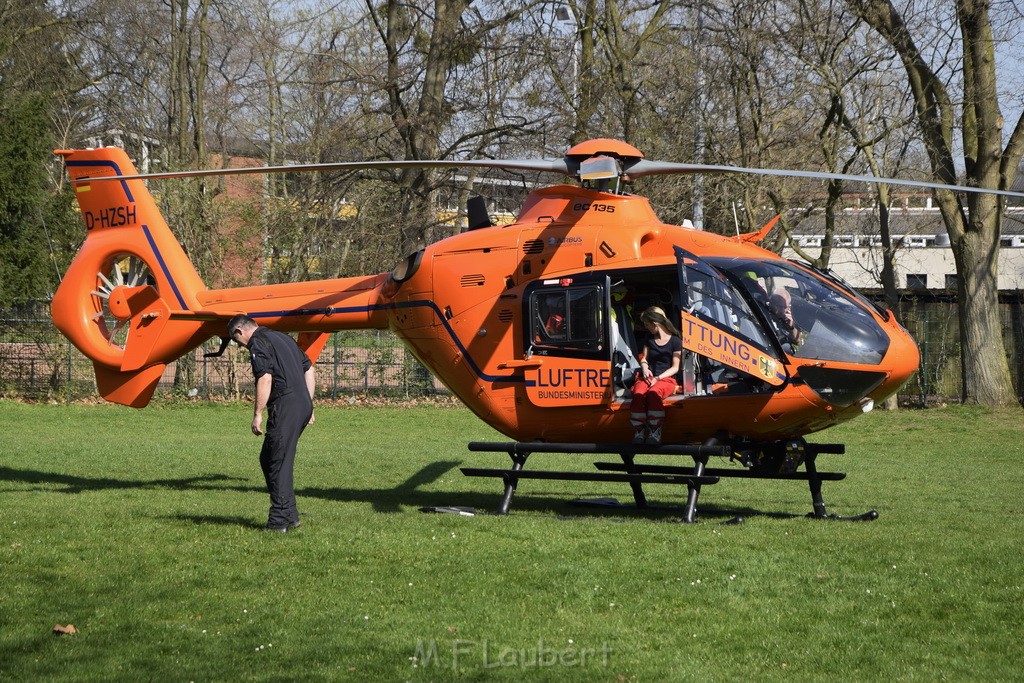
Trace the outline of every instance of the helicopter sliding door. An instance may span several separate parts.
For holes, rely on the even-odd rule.
[[[757,386],[749,381],[776,386],[783,384],[787,378],[784,365],[772,350],[772,344],[744,298],[717,269],[684,249],[675,246],[680,282],[681,324],[682,339],[684,348],[706,359],[710,377],[708,384],[726,387],[746,384],[749,390],[757,390]]]
[[[610,360],[607,318],[609,292],[605,278],[586,275],[539,281],[527,288],[524,303],[524,312],[527,354],[538,366],[526,370],[526,392],[531,404],[546,407],[596,405],[609,401],[610,383]]]

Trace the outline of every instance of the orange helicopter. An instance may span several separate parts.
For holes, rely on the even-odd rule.
[[[830,275],[758,247],[775,220],[756,233],[727,237],[661,222],[646,198],[624,192],[623,182],[646,174],[736,172],[859,180],[882,180],[855,176],[656,162],[624,142],[599,138],[572,147],[563,159],[345,163],[182,172],[139,175],[122,149],[61,150],[87,229],[87,237],[52,300],[53,323],[94,365],[99,393],[108,401],[140,408],[149,402],[166,365],[215,336],[227,344],[225,322],[236,313],[246,313],[262,325],[297,334],[299,344],[314,363],[332,331],[389,328],[473,413],[515,442],[469,444],[472,450],[507,452],[513,461],[511,470],[463,469],[467,475],[502,477],[506,488],[498,512],[507,513],[520,478],[582,479],[629,482],[638,506],[646,506],[643,483],[678,483],[690,488],[683,520],[694,521],[700,487],[733,475],[809,480],[815,517],[826,517],[820,482],[843,474],[816,472],[816,454],[843,451],[841,444],[807,444],[803,436],[856,417],[895,392],[918,368],[919,354],[913,339],[894,317]],[[507,168],[563,174],[581,181],[533,190],[513,224],[494,226],[479,203],[471,203],[470,229],[410,254],[389,273],[327,280],[208,290],[164,221],[142,179],[210,175],[404,166]],[[638,315],[651,304],[663,308],[682,331],[683,351],[678,393],[667,400],[662,446],[630,445],[629,401],[643,331]],[[595,473],[525,470],[526,457],[537,452],[612,453],[623,463],[599,463]],[[768,301],[773,294],[787,297],[800,342],[782,333]],[[694,467],[639,465],[633,459],[643,453],[689,455]],[[712,455],[735,457],[744,467],[712,469],[705,466]],[[885,178],[893,184],[951,187]]]

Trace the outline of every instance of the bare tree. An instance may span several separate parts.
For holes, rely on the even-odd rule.
[[[889,51],[874,46],[864,21],[848,12],[841,0],[811,3],[798,0],[791,5],[794,21],[779,27],[783,45],[793,46],[795,60],[808,71],[811,88],[816,94],[810,101],[820,106],[818,136],[826,169],[840,174],[863,170],[865,166],[876,176],[897,175],[898,163],[905,158],[908,142],[905,132],[911,116],[909,99],[889,76],[892,58]],[[882,244],[881,280],[890,308],[898,306],[893,263],[895,253],[888,222],[890,200],[888,184],[876,184],[867,189],[875,196]],[[803,258],[819,268],[828,267],[835,233],[836,214],[844,208],[845,183],[830,180],[826,185],[824,208],[824,237],[820,253],[815,257],[807,253],[796,243],[789,244]]]
[[[481,58],[498,56],[501,52],[488,50],[488,40],[504,26],[519,19],[531,5],[522,3],[493,3],[485,11],[474,8],[468,0],[434,0],[430,3],[408,4],[393,0],[386,0],[380,6],[367,1],[367,11],[384,52],[384,76],[385,109],[393,124],[393,138],[401,147],[405,159],[437,159],[467,149],[478,149],[482,140],[492,144],[499,138],[513,136],[532,123],[510,111],[502,112],[502,118],[484,129],[472,124],[488,117],[479,117],[479,104],[473,107],[453,96],[452,86],[462,71],[473,71]],[[425,169],[401,171],[397,178],[404,197],[397,213],[410,219],[399,222],[400,242],[406,252],[411,252],[432,240],[437,226],[434,196],[438,182],[435,172]]]
[[[850,0],[851,9],[864,19],[890,45],[902,62],[915,100],[916,117],[935,181],[946,183],[957,183],[955,132],[960,131],[966,183],[989,189],[1008,189],[1014,181],[1024,148],[1024,113],[1007,135],[1000,110],[990,4],[985,0],[956,0],[950,22],[959,32],[946,48],[924,50],[914,36],[923,34],[924,27],[912,24],[889,0]],[[948,190],[934,192],[951,241],[958,275],[958,306],[960,314],[962,401],[996,406],[1016,404],[1003,338],[998,303],[997,269],[1003,201],[995,195],[971,193],[966,198]],[[959,49],[961,61],[952,71],[959,80],[948,83],[932,61]],[[962,92],[962,102],[955,102],[953,92]],[[941,24],[935,31],[953,26]]]
[[[819,149],[816,132],[822,124],[815,120],[815,110],[809,106],[811,90],[807,82],[806,70],[794,68],[793,54],[781,48],[777,27],[795,21],[791,9],[779,4],[767,5],[749,0],[730,0],[705,8],[703,24],[707,41],[704,47],[704,65],[707,80],[718,85],[708,91],[708,116],[705,121],[706,161],[756,167],[799,168],[820,166],[821,154],[808,152]],[[792,209],[818,194],[817,185],[796,181],[748,176],[732,176],[716,180],[709,188],[707,207],[708,223],[723,232],[746,231],[758,228],[772,215],[781,214],[783,227],[794,215]],[[774,248],[781,249],[781,231],[780,236]]]

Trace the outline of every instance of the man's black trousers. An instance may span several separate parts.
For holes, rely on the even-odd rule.
[[[299,521],[294,491],[293,469],[298,440],[312,415],[312,405],[307,395],[291,393],[279,397],[268,409],[269,414],[266,433],[260,455],[260,461],[271,501],[267,526],[276,528],[288,526]]]

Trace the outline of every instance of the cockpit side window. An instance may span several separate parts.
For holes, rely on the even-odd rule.
[[[744,338],[764,350],[773,348],[747,301],[738,293],[734,285],[705,265],[698,263],[687,263],[685,267],[687,288],[687,312],[709,322],[715,323],[719,328]]]

